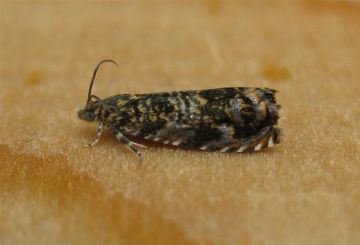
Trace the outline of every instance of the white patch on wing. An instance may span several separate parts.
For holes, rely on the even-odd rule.
[[[226,147],[222,148],[220,152],[225,152],[229,150],[229,147]]]
[[[260,143],[257,145],[256,146],[254,149],[254,151],[258,151],[262,149],[262,144]]]
[[[268,142],[268,147],[270,147],[274,146],[273,138],[271,136]]]
[[[180,107],[181,111],[184,111],[182,112],[186,111],[186,105],[183,99],[182,100],[180,93],[177,97],[178,100],[180,104]]]
[[[246,146],[242,146],[236,151],[240,153],[243,152],[246,148]]]
[[[177,140],[179,141],[172,142],[172,145],[176,146],[180,145],[181,141],[182,140]]]

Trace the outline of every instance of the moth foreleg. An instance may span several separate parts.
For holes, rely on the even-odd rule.
[[[148,147],[146,146],[135,142],[131,142],[134,146],[146,149]]]
[[[142,162],[143,158],[141,152],[134,146],[138,146],[146,148],[146,146],[141,145],[131,141],[118,130],[116,128],[112,127],[110,128],[112,132],[116,138],[118,140],[122,143],[126,145],[125,146],[135,153],[140,159]]]
[[[103,130],[103,124],[104,123],[100,122],[97,130],[96,137],[94,141],[85,145],[87,147],[91,147],[97,144],[98,143]]]

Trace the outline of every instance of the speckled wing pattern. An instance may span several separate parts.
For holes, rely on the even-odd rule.
[[[143,94],[126,94],[116,95],[103,100],[108,105],[113,113],[108,113],[102,117],[105,124],[116,128],[125,134],[148,140],[189,149],[226,152],[244,152],[255,151],[272,146],[280,142],[280,129],[276,127],[279,116],[277,111],[280,107],[276,102],[275,95],[276,91],[268,88],[226,88],[192,91],[186,91]]]

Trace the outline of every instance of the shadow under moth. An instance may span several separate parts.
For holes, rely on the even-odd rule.
[[[171,145],[179,148],[218,152],[254,152],[280,143],[280,129],[276,127],[280,106],[276,102],[275,95],[276,91],[268,88],[232,87],[203,90],[165,92],[142,94],[119,94],[103,99],[92,94],[92,87],[99,67],[107,61],[117,65],[113,60],[103,60],[95,68],[89,88],[87,101],[84,109],[78,111],[79,118],[90,122],[95,121],[99,123],[95,140],[86,146],[94,146],[98,142],[104,127],[109,128],[115,137],[124,144],[142,159],[138,147],[147,147],[129,140],[129,137],[160,143],[166,145]]]

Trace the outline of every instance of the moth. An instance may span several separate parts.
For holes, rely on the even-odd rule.
[[[254,152],[280,143],[280,129],[276,126],[279,118],[278,111],[281,107],[276,103],[275,90],[267,88],[237,87],[231,87],[203,90],[165,92],[142,94],[119,94],[103,99],[92,94],[92,89],[98,69],[104,63],[108,62],[118,65],[112,60],[103,60],[96,66],[89,86],[87,102],[84,109],[78,111],[79,118],[89,122],[99,122],[95,140],[86,146],[93,146],[97,144],[104,128],[109,128],[114,136],[142,159],[141,154],[137,147],[147,147],[128,139],[132,138],[161,143],[165,145],[170,145],[181,148],[217,152]]]

